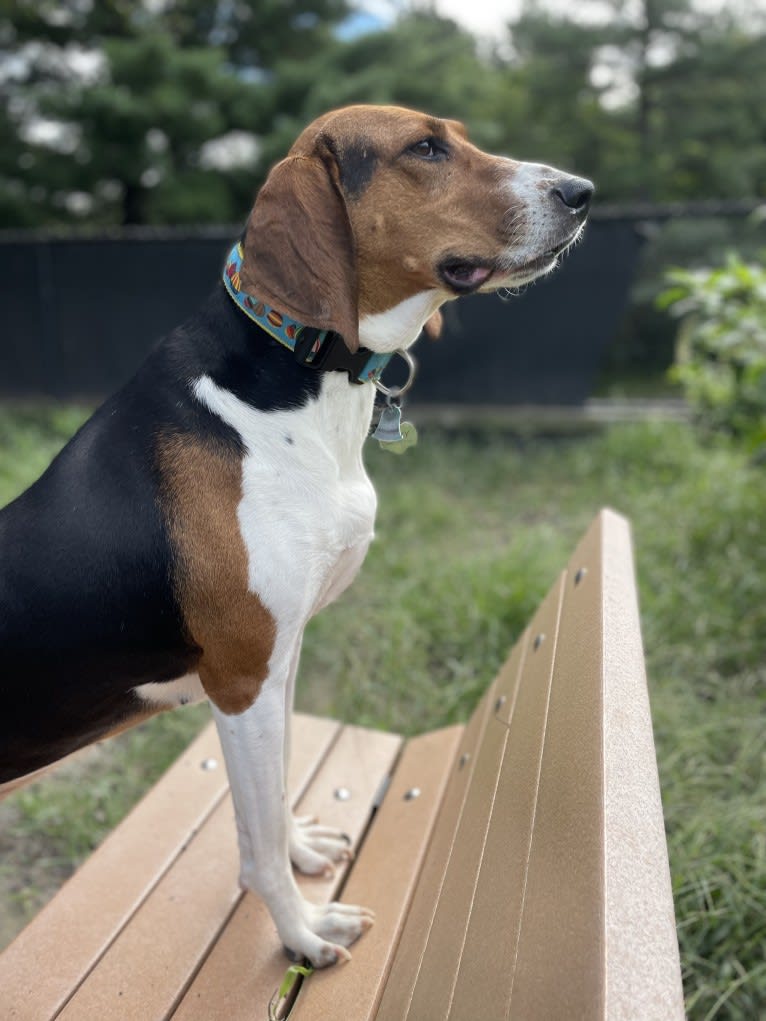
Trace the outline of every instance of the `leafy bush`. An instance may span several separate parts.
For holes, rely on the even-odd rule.
[[[697,418],[705,427],[725,431],[744,440],[752,450],[766,445],[766,268],[753,263],[746,263],[731,253],[723,267],[697,270],[671,269],[666,278],[672,286],[660,295],[658,302],[661,308],[669,308],[682,319],[679,331],[675,364],[670,371],[671,378],[681,384]]]

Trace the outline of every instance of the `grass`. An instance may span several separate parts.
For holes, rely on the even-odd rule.
[[[650,423],[616,427],[571,439],[521,439],[498,430],[470,435],[425,431],[419,446],[398,459],[369,444],[366,460],[381,497],[376,541],[351,592],[313,622],[305,639],[298,707],[408,733],[465,718],[597,509],[607,503],[631,517],[634,526],[644,633],[688,1011],[691,1019],[752,1019],[766,1015],[766,828],[763,824],[766,686],[766,546],[761,537],[766,491],[765,474],[727,443],[702,446],[686,424]],[[49,880],[33,859],[42,853],[57,882],[107,831],[201,724],[204,708],[160,717],[100,748],[72,775],[57,776],[8,800],[0,814],[0,851],[19,843],[23,852],[9,857],[16,921],[35,908]],[[78,409],[0,411],[0,504],[31,480],[84,414]]]

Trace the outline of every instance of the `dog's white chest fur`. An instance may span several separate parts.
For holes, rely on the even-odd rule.
[[[377,497],[362,463],[362,446],[370,425],[375,392],[371,386],[351,386],[344,374],[325,374],[318,397],[299,410],[263,412],[253,408],[205,376],[197,380],[193,388],[197,398],[239,433],[246,451],[242,465],[242,497],[238,510],[239,527],[248,553],[249,586],[283,627],[299,626],[340,594],[355,577],[373,537]]]

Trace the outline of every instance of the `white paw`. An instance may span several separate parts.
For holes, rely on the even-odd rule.
[[[304,874],[332,876],[335,871],[333,862],[346,861],[353,859],[349,838],[337,829],[318,825],[313,817],[293,817],[289,841],[289,850],[290,860],[297,869]]]
[[[359,938],[374,922],[374,914],[369,909],[335,902],[325,905],[314,905],[304,901],[304,914],[305,925],[286,942],[287,953],[294,959],[308,958],[314,967],[319,968],[350,960],[351,956],[347,948]]]

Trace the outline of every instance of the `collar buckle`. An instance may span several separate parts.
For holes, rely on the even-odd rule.
[[[350,352],[340,334],[332,331],[324,331],[314,327],[305,326],[300,330],[295,342],[294,355],[299,364],[309,368],[324,371],[346,371],[351,382],[361,385],[366,380],[359,378],[369,359],[371,352],[362,347],[355,353]]]

